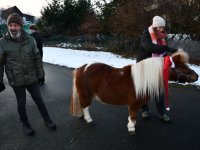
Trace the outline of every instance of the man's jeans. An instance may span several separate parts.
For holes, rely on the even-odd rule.
[[[50,119],[47,110],[44,103],[43,102],[40,91],[38,83],[34,83],[34,84],[26,86],[14,86],[12,87],[15,93],[17,99],[18,111],[20,118],[20,119],[24,125],[30,126],[27,115],[25,106],[26,102],[26,89],[30,94],[32,98],[36,104],[41,114],[45,121],[51,120]]]

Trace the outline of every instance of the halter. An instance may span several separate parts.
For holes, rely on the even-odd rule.
[[[186,75],[184,74],[174,67],[175,68],[171,68],[172,70],[176,72],[176,82],[181,82],[179,80],[181,76],[186,76],[187,78],[187,80],[190,76],[191,75]]]

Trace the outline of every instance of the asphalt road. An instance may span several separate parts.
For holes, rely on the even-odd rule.
[[[23,134],[21,124],[17,112],[16,101],[14,93],[11,87],[8,86],[7,79],[5,79],[6,89],[4,92],[0,93],[0,150],[200,150],[200,91],[194,88],[178,87],[170,86],[170,92],[169,96],[171,107],[170,115],[172,120],[171,124],[165,124],[159,120],[156,111],[154,102],[150,102],[150,111],[151,115],[149,120],[145,120],[141,119],[141,112],[138,113],[137,124],[137,132],[135,136],[130,136],[127,130],[127,123],[128,111],[126,106],[115,106],[107,105],[94,101],[90,108],[90,112],[95,124],[90,125],[83,121],[69,115],[69,106],[72,83],[72,78],[71,74],[72,70],[65,67],[61,67],[47,64],[44,64],[46,75],[46,83],[41,88],[43,98],[52,119],[57,125],[57,130],[55,131],[48,130],[45,126],[43,120],[29,94],[27,94],[27,111],[30,122],[36,133],[32,138]]]

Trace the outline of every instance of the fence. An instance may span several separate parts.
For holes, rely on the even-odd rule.
[[[188,41],[190,40],[186,41],[179,41],[169,40],[168,43],[169,46],[176,48],[181,48],[187,52],[192,60],[196,60],[200,61],[200,42],[198,41]]]
[[[132,57],[135,53],[135,52],[139,50],[140,43],[140,39],[133,39],[125,37],[119,36],[108,36],[102,35],[92,36],[82,35],[84,36],[71,37],[67,37],[59,36],[52,38],[45,39],[45,42],[47,45],[52,44],[69,43],[71,44],[67,44],[59,45],[58,46],[70,48],[91,49],[88,45],[92,46],[93,44],[92,49],[99,48],[95,50],[99,50],[115,52],[122,54],[125,53],[131,53]],[[180,48],[184,49],[189,55],[191,60],[199,61],[198,62],[199,65],[200,61],[200,41],[190,41],[192,40],[181,41],[169,39],[168,42],[169,47]],[[75,47],[72,46],[76,45],[75,46]]]
[[[95,51],[95,48],[99,50],[100,49],[104,51],[110,51],[127,52],[133,52],[133,53],[138,50],[139,50],[140,40],[141,39],[133,39],[125,37],[119,36],[111,36],[99,35],[95,36],[81,35],[83,36],[70,37],[62,36],[58,36],[50,38],[46,38],[45,41],[45,45],[55,46],[55,45],[68,48],[80,48],[80,49],[84,48],[89,49],[94,49]],[[181,48],[188,52],[191,59],[200,60],[200,42],[198,41],[190,41],[192,40],[180,41],[168,39],[168,45],[171,47],[177,48]]]

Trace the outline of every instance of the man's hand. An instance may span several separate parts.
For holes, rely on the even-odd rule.
[[[5,89],[5,85],[2,83],[0,83],[0,92],[1,92]]]
[[[41,77],[38,81],[40,86],[42,86],[43,85],[45,81],[44,76],[42,79]]]

